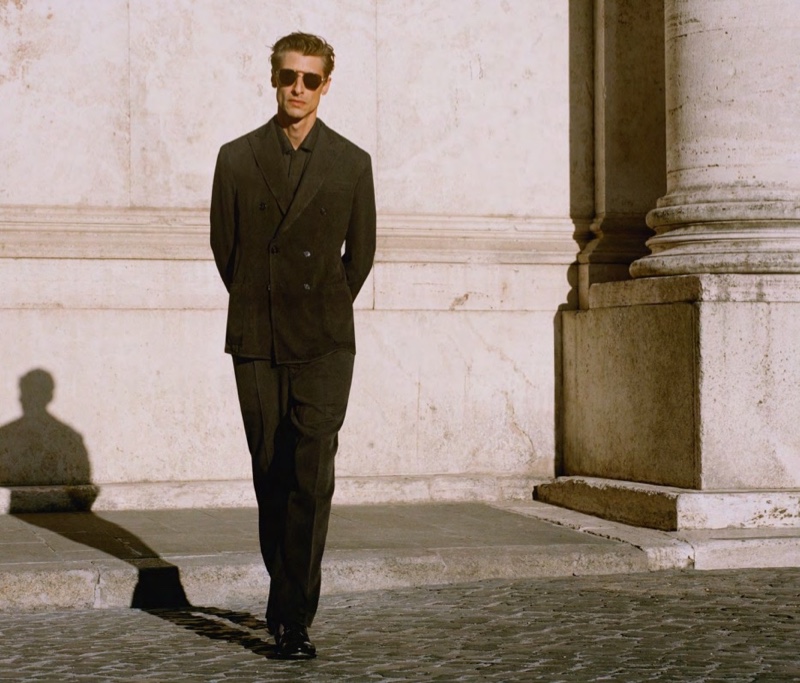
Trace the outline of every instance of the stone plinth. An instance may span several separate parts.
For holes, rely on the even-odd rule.
[[[706,491],[741,490],[783,490],[800,488],[800,425],[797,394],[800,383],[800,356],[795,349],[800,330],[800,277],[792,276],[698,275],[647,279],[598,285],[591,289],[591,310],[564,313],[564,474],[589,476]]]
[[[630,264],[634,281],[593,285],[588,292],[588,310],[564,314],[563,473],[603,479],[592,485],[567,478],[536,490],[541,499],[638,524],[667,528],[731,526],[778,526],[797,517],[800,486],[800,423],[797,414],[800,359],[795,348],[800,326],[800,141],[795,130],[800,111],[799,68],[793,47],[800,22],[800,4],[793,0],[664,0],[666,191],[646,219],[657,234],[646,243],[652,252]]]

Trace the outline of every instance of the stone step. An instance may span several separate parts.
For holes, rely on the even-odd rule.
[[[323,593],[327,594],[495,579],[517,579],[699,568],[800,566],[800,534],[789,531],[767,537],[756,531],[687,532],[681,535],[623,525],[537,502],[510,502],[499,504],[463,503],[443,504],[334,506],[323,570]],[[0,610],[172,606],[184,603],[219,606],[264,601],[269,583],[259,554],[256,511],[248,508],[207,509],[47,513],[0,515]]]

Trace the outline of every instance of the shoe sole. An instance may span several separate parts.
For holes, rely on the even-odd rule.
[[[279,659],[286,660],[308,660],[316,658],[316,653],[295,652],[291,653],[285,653],[277,650],[275,657]]]

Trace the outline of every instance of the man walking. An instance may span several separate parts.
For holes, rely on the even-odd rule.
[[[320,36],[294,32],[277,41],[271,52],[272,84],[276,89],[277,114],[261,127],[221,147],[215,171],[210,212],[211,244],[218,270],[229,294],[225,350],[231,354],[252,467],[258,509],[261,551],[271,580],[265,620],[281,657],[311,658],[317,653],[307,634],[317,609],[321,582],[321,565],[334,487],[334,459],[348,401],[355,353],[353,303],[372,266],[375,248],[376,215],[370,155],[327,127],[316,115],[321,96],[330,90],[334,51]]]

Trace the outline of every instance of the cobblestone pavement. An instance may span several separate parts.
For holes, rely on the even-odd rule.
[[[324,597],[312,634],[321,654],[315,661],[296,662],[277,661],[264,635],[261,605],[150,612],[129,609],[15,613],[0,614],[0,681],[595,681],[800,681],[800,569],[764,569],[715,572],[662,573],[487,582]]]

